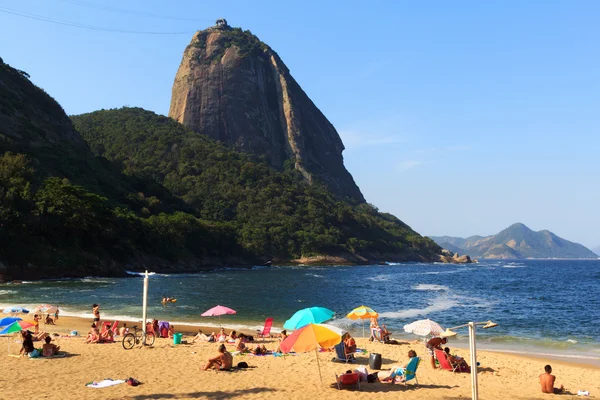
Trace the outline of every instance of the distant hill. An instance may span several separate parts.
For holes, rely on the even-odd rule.
[[[458,254],[468,254],[472,257],[495,259],[553,258],[594,258],[598,256],[583,245],[565,240],[546,230],[536,232],[521,223],[516,223],[495,235],[487,236],[472,236],[468,238],[453,237],[449,236],[429,237],[444,248]]]
[[[600,245],[598,246],[597,246],[593,248],[592,247],[592,251],[597,255],[600,256]]]

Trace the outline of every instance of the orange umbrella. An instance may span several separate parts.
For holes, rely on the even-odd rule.
[[[341,338],[345,332],[339,328],[330,325],[322,324],[316,324],[310,323],[293,333],[281,342],[280,347],[283,353],[288,353],[292,351],[299,352],[307,352],[315,350],[321,383],[322,386],[322,379],[318,355],[318,347],[328,348],[332,347],[341,342]]]

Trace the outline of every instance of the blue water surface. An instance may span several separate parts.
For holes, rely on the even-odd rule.
[[[366,304],[380,312],[380,323],[385,323],[397,338],[412,337],[402,332],[403,325],[418,319],[429,318],[447,327],[474,321],[492,320],[500,325],[492,330],[478,330],[478,346],[490,348],[547,351],[589,355],[600,358],[600,341],[597,330],[600,319],[600,260],[521,260],[516,261],[484,261],[478,264],[460,265],[417,263],[386,265],[320,267],[257,267],[250,269],[222,269],[194,274],[151,275],[149,286],[149,318],[217,326],[219,319],[199,317],[202,312],[219,303],[236,310],[238,314],[222,317],[221,321],[225,326],[259,328],[266,317],[273,317],[278,327],[298,309],[313,306],[323,306],[337,312],[332,323],[361,336],[362,324],[343,317],[354,307]],[[141,316],[142,277],[136,276],[129,278],[90,278],[33,282],[0,285],[0,306],[17,305],[32,307],[40,303],[60,304],[64,314],[91,316],[91,304],[101,304],[103,318],[139,320]],[[163,306],[160,301],[163,296],[177,297],[177,303]]]

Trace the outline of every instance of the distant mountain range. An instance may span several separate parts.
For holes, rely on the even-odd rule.
[[[600,256],[600,245],[598,246],[597,246],[593,248],[592,249],[593,252],[599,256]]]
[[[487,236],[472,236],[465,238],[446,236],[428,236],[440,246],[455,253],[466,254],[476,258],[501,259],[548,258],[597,258],[598,255],[582,245],[560,238],[548,230],[544,230],[536,232],[521,223],[516,223],[495,235]]]

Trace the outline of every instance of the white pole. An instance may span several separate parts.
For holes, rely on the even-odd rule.
[[[469,326],[470,355],[471,369],[471,374],[472,396],[472,400],[478,400],[478,389],[477,370],[476,345],[476,326],[474,322],[469,322],[468,326]]]
[[[146,329],[147,329],[146,325],[147,317],[147,304],[148,282],[148,272],[146,269],[145,274],[145,276],[143,282],[143,314],[142,329],[144,334],[146,334]]]

